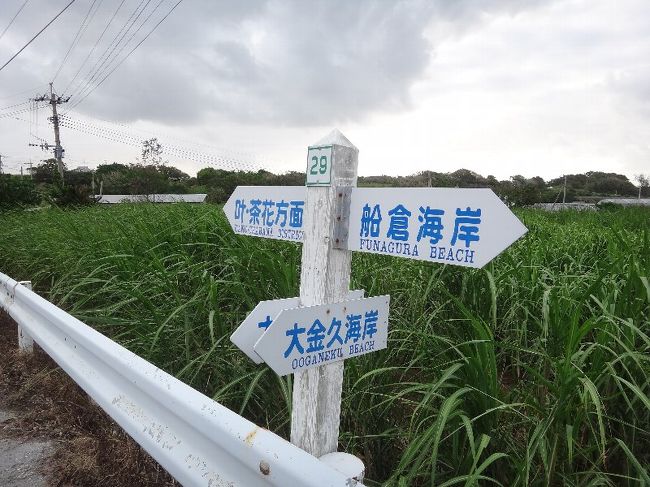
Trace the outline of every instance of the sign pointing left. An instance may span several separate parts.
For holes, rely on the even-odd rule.
[[[302,242],[304,238],[304,225],[303,216],[305,205],[305,186],[238,186],[224,206],[224,211],[234,232],[243,235],[249,235],[267,238]]]
[[[287,309],[280,312],[273,323],[257,342],[253,348],[271,368],[280,376],[302,371],[382,349],[387,347],[389,305],[390,296],[385,295],[374,297],[299,308]]]
[[[262,359],[254,350],[254,345],[272,324],[275,318],[281,311],[293,308],[297,308],[301,306],[299,297],[261,301],[256,306],[230,337],[231,342],[246,354],[254,363],[258,364],[263,363]],[[348,292],[348,299],[359,299],[364,297],[364,290],[353,290]]]

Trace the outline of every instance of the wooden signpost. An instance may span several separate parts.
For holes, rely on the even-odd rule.
[[[307,149],[306,187],[238,187],[223,208],[235,233],[303,243],[299,298],[261,302],[230,339],[258,364],[264,361],[280,375],[294,373],[291,442],[317,457],[337,452],[344,360],[387,347],[389,296],[366,297],[349,295],[351,251],[360,251],[476,268],[481,268],[528,231],[490,189],[432,188],[357,188],[358,150],[337,130]]]

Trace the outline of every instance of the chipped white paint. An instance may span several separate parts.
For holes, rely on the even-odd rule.
[[[350,483],[344,475],[271,432],[261,428],[200,393],[109,339],[63,311],[4,274],[0,273],[0,305],[85,391],[105,411],[136,441],[174,477],[183,485],[212,487],[233,486],[346,486]]]
[[[314,146],[332,146],[331,169],[331,186],[323,187],[310,186],[306,190],[304,225],[305,235],[302,252],[300,299],[303,306],[307,306],[344,301],[349,290],[351,251],[334,249],[330,241],[339,208],[345,195],[343,188],[357,186],[358,150],[336,129]],[[344,362],[338,362],[295,374],[294,381],[291,429],[291,442],[308,452],[318,457],[337,450],[340,418],[341,398]]]

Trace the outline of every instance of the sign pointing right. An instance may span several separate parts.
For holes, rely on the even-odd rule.
[[[355,188],[351,193],[349,225],[345,248],[349,250],[374,253],[469,267],[481,268],[526,233],[527,229],[519,220],[490,189],[450,188]]]

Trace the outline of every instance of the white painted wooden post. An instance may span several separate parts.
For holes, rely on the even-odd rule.
[[[18,346],[20,351],[26,353],[33,353],[33,348],[34,342],[32,338],[19,324],[17,328],[18,334]],[[30,290],[32,290],[32,283],[29,281],[21,281],[19,284],[25,287]]]
[[[305,240],[303,244],[301,268],[300,299],[303,306],[317,305],[345,300],[349,291],[351,256],[351,251],[336,249],[333,235],[337,224],[348,217],[342,209],[350,195],[349,188],[357,185],[358,149],[338,131],[335,130],[312,147],[332,145],[330,186],[321,187],[307,186],[304,219]],[[291,429],[291,442],[313,455],[319,457],[337,450],[340,421],[340,411],[344,362],[342,361],[294,374],[294,381]]]

